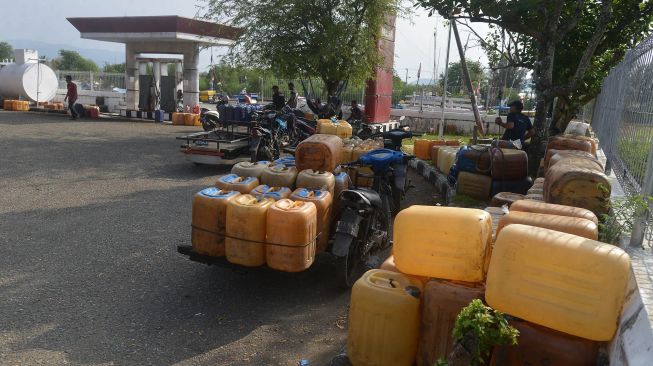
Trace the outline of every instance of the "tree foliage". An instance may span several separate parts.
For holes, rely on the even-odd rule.
[[[483,83],[486,81],[486,77],[483,65],[478,61],[472,61],[466,58],[466,62],[472,84],[476,87],[477,83]],[[464,81],[462,67],[460,61],[457,61],[449,63],[447,84],[450,86],[464,86]],[[444,72],[440,76],[440,86],[444,86]]]
[[[538,133],[531,156],[537,162],[542,152],[540,141],[548,136],[547,111],[555,97],[572,100],[582,94],[595,94],[607,65],[620,61],[623,49],[636,42],[649,32],[653,13],[653,0],[578,0],[574,1],[554,0],[480,1],[462,0],[417,0],[418,4],[446,17],[451,17],[454,10],[458,23],[462,20],[487,23],[498,29],[490,40],[482,43],[490,51],[490,62],[495,66],[504,59],[510,66],[531,68],[537,99],[535,126]]]
[[[381,30],[387,16],[393,14],[397,8],[397,0],[248,0],[206,0],[207,4],[204,10],[204,17],[244,28],[244,33],[231,49],[230,56],[233,62],[271,71],[276,75],[286,78],[313,77],[322,79],[329,95],[333,95],[340,83],[345,81],[359,83],[369,78],[375,67],[382,61],[375,42],[381,36]]]
[[[14,55],[13,52],[13,48],[10,43],[4,42],[0,42],[0,60],[9,59],[13,59]]]
[[[109,73],[125,73],[126,71],[126,63],[122,63],[114,64],[105,63],[103,67],[103,71]]]
[[[95,72],[99,71],[99,68],[95,62],[82,56],[76,51],[69,50],[65,50],[61,49],[59,52],[59,56],[51,61],[52,67],[57,70],[74,71],[91,71]]]

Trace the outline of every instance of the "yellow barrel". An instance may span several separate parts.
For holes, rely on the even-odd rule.
[[[234,174],[230,174],[219,177],[216,183],[216,187],[222,190],[237,191],[243,194],[246,194],[250,192],[259,185],[258,179],[254,177],[241,177]]]
[[[11,102],[14,100],[6,99],[4,100],[3,101],[3,109],[6,110],[11,110]]]
[[[16,100],[10,100],[9,103],[9,110],[12,111],[17,111],[18,105],[18,101]]]
[[[239,176],[246,177],[255,177],[260,180],[262,173],[265,168],[272,163],[268,161],[258,161],[256,162],[240,162],[234,165],[231,170],[231,173]]]
[[[295,201],[283,198],[271,206],[267,213],[266,244],[266,258],[267,264],[270,268],[287,272],[297,272],[302,271],[310,267],[314,260],[316,250],[317,212],[315,205],[311,202]]]
[[[193,126],[202,126],[200,116],[199,114],[193,114]]]
[[[228,204],[232,199],[241,193],[233,191],[222,191],[212,187],[203,190],[194,195],[193,199],[192,214],[192,241],[193,251],[199,254],[211,256],[225,256],[225,244],[226,210]]]
[[[267,212],[269,208],[275,201],[270,198],[259,199],[248,194],[238,196],[230,201],[227,207],[225,250],[227,260],[232,263],[251,267],[264,265],[266,262],[266,250],[265,246],[266,234]]]
[[[377,269],[366,272],[353,286],[349,313],[349,324],[347,346],[347,354],[352,364],[358,366],[373,366],[382,365],[405,366],[413,365],[416,355],[419,331],[420,315],[419,309],[422,284],[399,273]]]
[[[523,212],[511,210],[508,214],[503,216],[500,220],[496,232],[497,237],[505,227],[512,224],[521,224],[550,229],[583,237],[594,240],[598,240],[598,226],[593,222],[584,218],[572,217],[538,213]]]
[[[598,220],[595,214],[588,210],[576,207],[561,205],[547,203],[530,200],[521,200],[514,203],[510,206],[511,211],[516,211],[538,213],[563,216],[582,218],[586,219],[598,224]]]
[[[294,188],[297,175],[297,171],[296,167],[280,165],[273,165],[265,168],[261,174],[261,184],[272,186]]]
[[[482,210],[464,208],[415,205],[401,211],[396,217],[394,222],[393,235],[394,242],[393,251],[397,268],[403,273],[420,276],[471,282],[481,282],[484,278],[484,266],[485,258],[490,249],[492,234],[491,214]]]
[[[330,192],[332,196],[334,195],[335,179],[333,173],[326,171],[315,171],[311,169],[307,169],[301,171],[298,175],[296,181],[296,188],[325,189]]]
[[[352,161],[357,161],[360,157],[361,156],[370,151],[374,149],[370,144],[362,144],[360,145],[355,147],[352,152]]]
[[[414,155],[418,158],[424,160],[428,160],[430,157],[430,141],[425,139],[416,139],[414,143]]]
[[[317,211],[317,231],[318,235],[317,252],[321,252],[326,250],[330,236],[330,229],[332,213],[332,206],[333,200],[332,196],[328,191],[322,190],[312,190],[303,188],[299,188],[294,191],[290,197],[293,200],[298,201],[311,202],[315,204]]]
[[[500,311],[552,329],[587,339],[599,341],[610,341],[615,333],[631,273],[629,255],[618,247],[577,236],[547,229],[515,224],[502,230],[495,243],[490,263],[486,286],[486,300],[489,305]]]
[[[289,188],[285,187],[272,187],[265,185],[259,185],[250,192],[250,194],[258,198],[271,198],[276,201],[282,199],[290,197],[292,192]]]

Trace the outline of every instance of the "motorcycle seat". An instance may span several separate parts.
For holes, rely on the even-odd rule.
[[[353,195],[358,198],[359,198],[371,206],[376,209],[382,209],[382,202],[379,193],[373,190],[364,188],[357,188],[355,189],[346,190],[341,193],[341,196],[347,199],[347,197]]]

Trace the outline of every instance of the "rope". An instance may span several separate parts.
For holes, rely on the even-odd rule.
[[[223,234],[195,226],[196,225],[191,225],[192,228],[202,231],[214,234],[218,236],[216,243],[220,241],[220,239],[225,239],[227,238],[237,240],[244,242],[248,244],[257,244],[277,246],[283,247],[296,248],[304,248],[312,244],[316,243],[319,238],[322,234],[322,232],[318,233],[312,240],[307,243],[299,245],[293,245],[274,243],[269,242],[265,241],[258,241],[245,239]]]

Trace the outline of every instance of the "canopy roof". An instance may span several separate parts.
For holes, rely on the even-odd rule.
[[[231,45],[242,33],[242,29],[215,23],[177,16],[135,16],[131,17],[100,17],[66,18],[81,34],[82,38],[119,43],[138,42],[191,42],[210,45]]]

